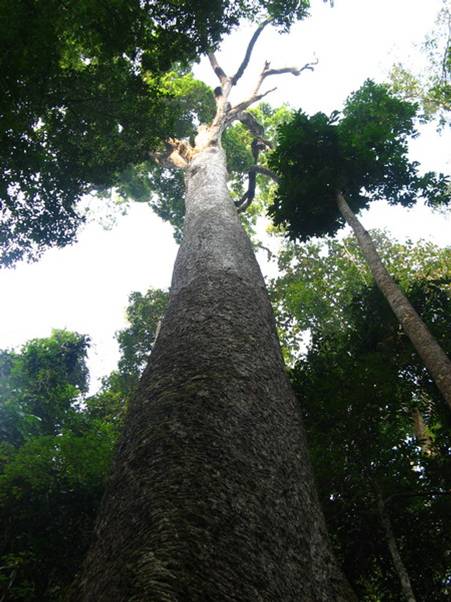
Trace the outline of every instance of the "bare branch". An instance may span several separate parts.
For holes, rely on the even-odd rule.
[[[246,210],[250,205],[255,198],[256,188],[256,175],[259,174],[265,175],[272,178],[275,182],[280,183],[280,178],[276,174],[269,169],[265,167],[257,165],[252,165],[249,170],[249,175],[248,188],[246,192],[239,201],[235,202],[238,212],[242,212]]]
[[[217,60],[216,55],[212,52],[207,54],[211,65],[215,73],[223,86],[225,84],[227,80],[227,76],[224,71],[220,66]]]
[[[269,69],[270,65],[270,61],[265,61],[263,69],[260,75],[254,90],[253,95],[257,95],[263,82],[265,78],[265,74]]]
[[[241,113],[243,111],[256,102],[257,102],[278,88],[275,87],[261,94],[254,95],[245,101],[240,103],[234,107],[229,111],[229,116],[235,119],[237,118],[237,114]]]
[[[249,63],[252,53],[254,47],[260,35],[264,29],[273,19],[271,18],[266,20],[259,25],[251,38],[249,43],[243,60],[237,71],[231,81],[233,87],[242,76],[246,69]]]
[[[268,168],[259,165],[255,165],[251,167],[249,171],[253,171],[258,174],[264,175],[270,177],[274,182],[279,183],[281,181],[279,176],[274,172]]]
[[[276,87],[272,88],[264,93],[259,94],[259,90],[265,78],[272,75],[276,75],[288,73],[298,76],[305,70],[314,70],[314,65],[318,64],[318,58],[314,61],[306,64],[302,67],[298,68],[294,67],[288,67],[277,69],[269,69],[270,64],[267,60],[265,64],[253,93],[249,99],[240,103],[231,109],[228,120],[230,122],[236,119],[241,119],[238,115],[250,106],[264,97],[268,94],[277,89]]]
[[[317,57],[314,61],[307,63],[301,68],[293,67],[288,67],[277,69],[270,69],[270,62],[266,61],[265,63],[254,90],[253,95],[257,95],[263,82],[265,78],[272,75],[276,75],[288,73],[298,76],[305,70],[309,70],[313,71],[315,65],[319,63]]]
[[[314,66],[318,64],[318,58],[314,62],[306,63],[303,67],[299,68],[293,67],[288,67],[277,69],[270,69],[264,70],[263,75],[263,79],[269,76],[273,75],[277,75],[281,74],[290,73],[298,77],[303,71],[308,70],[314,71]]]

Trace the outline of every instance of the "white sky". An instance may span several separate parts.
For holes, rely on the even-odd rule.
[[[32,338],[48,336],[52,328],[65,328],[90,335],[92,342],[89,365],[94,389],[98,378],[107,374],[115,367],[118,356],[114,333],[125,325],[125,310],[129,293],[135,290],[145,291],[149,287],[169,287],[176,250],[170,226],[162,222],[146,205],[133,204],[128,216],[118,216],[118,226],[107,232],[97,224],[89,224],[80,233],[78,243],[68,248],[48,251],[37,264],[20,264],[14,269],[0,271],[0,348],[17,347]],[[258,43],[246,77],[237,91],[236,101],[245,98],[265,60],[270,59],[273,67],[301,66],[316,56],[320,61],[313,74],[305,71],[298,79],[286,74],[267,82],[268,87],[278,86],[278,90],[266,99],[275,105],[287,102],[310,113],[318,111],[330,112],[341,107],[346,97],[360,86],[367,77],[383,82],[393,63],[400,61],[416,70],[423,69],[423,60],[415,44],[419,45],[431,30],[442,2],[437,0],[336,0],[333,10],[320,0],[312,0],[312,17],[296,25],[290,34],[282,36],[270,30],[265,31]],[[378,203],[361,217],[366,227],[386,227],[398,238],[427,238],[443,245],[450,243],[451,220],[421,207],[410,210]],[[433,128],[426,128],[412,148],[415,157],[427,169],[450,172],[450,134],[437,136]],[[255,26],[246,26],[231,35],[218,55],[221,64],[227,73],[235,71]],[[214,86],[218,85],[206,60],[196,67],[196,75]]]

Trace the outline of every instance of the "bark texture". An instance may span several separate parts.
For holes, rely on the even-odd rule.
[[[429,371],[436,385],[451,409],[451,362],[411,304],[407,298],[385,268],[378,254],[375,246],[370,236],[350,208],[343,195],[339,194],[337,198],[337,203],[341,213],[354,232],[373,275],[377,285],[386,298],[402,327]]]
[[[221,147],[215,143],[196,156],[188,169],[185,233],[175,266],[169,306],[147,368],[129,412],[97,524],[96,539],[86,561],[75,599],[86,602],[159,601],[184,602],[295,602],[345,601],[355,600],[331,553],[309,465],[299,409],[285,374],[271,310],[261,273],[227,190],[225,160]]]

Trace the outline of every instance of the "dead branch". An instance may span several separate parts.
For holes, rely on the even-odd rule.
[[[216,55],[212,52],[211,52],[207,54],[211,65],[214,71],[222,85],[226,83],[228,78],[226,74],[219,64],[217,60]]]
[[[248,174],[248,189],[239,201],[235,202],[236,207],[238,212],[244,212],[250,205],[253,201],[255,197],[256,189],[256,175],[259,174],[267,176],[272,178],[275,182],[280,183],[280,178],[271,170],[263,166],[254,165],[250,167]]]
[[[308,70],[314,71],[314,66],[318,64],[318,59],[315,59],[315,61],[307,63],[303,66],[299,68],[293,67],[288,67],[277,69],[268,69],[264,70],[263,74],[265,78],[269,76],[282,74],[289,73],[293,74],[295,76],[299,76],[303,71]]]
[[[295,76],[299,76],[303,71],[308,70],[313,71],[314,65],[318,64],[318,58],[315,61],[307,63],[303,66],[299,68],[295,67],[287,67],[276,69],[270,69],[270,64],[267,60],[265,64],[253,93],[247,100],[240,103],[234,107],[229,112],[228,121],[231,122],[238,118],[238,114],[246,109],[253,104],[257,102],[277,88],[275,87],[263,93],[259,93],[260,88],[264,80],[269,76],[290,73]]]
[[[260,35],[264,29],[273,19],[271,18],[266,20],[259,25],[251,38],[249,43],[243,60],[236,73],[232,78],[231,83],[233,87],[243,75],[248,65],[255,45]]]
[[[278,88],[274,87],[263,93],[251,96],[249,99],[240,103],[234,107],[229,111],[229,122],[236,118],[237,114],[243,111],[256,102],[257,102]]]

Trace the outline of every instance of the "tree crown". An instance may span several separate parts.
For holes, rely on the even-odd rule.
[[[282,177],[270,212],[276,224],[283,224],[292,238],[298,237],[302,240],[327,234],[333,234],[344,224],[336,204],[337,193],[342,192],[355,213],[368,206],[371,200],[386,199],[389,203],[412,206],[421,194],[430,205],[449,203],[448,179],[430,172],[420,176],[417,163],[408,159],[408,138],[416,135],[415,126],[417,105],[392,96],[386,86],[367,80],[362,87],[348,98],[342,113],[335,111],[329,116],[319,112],[310,117],[301,111],[296,112],[290,121],[279,127],[277,146],[269,160],[270,167]]]

